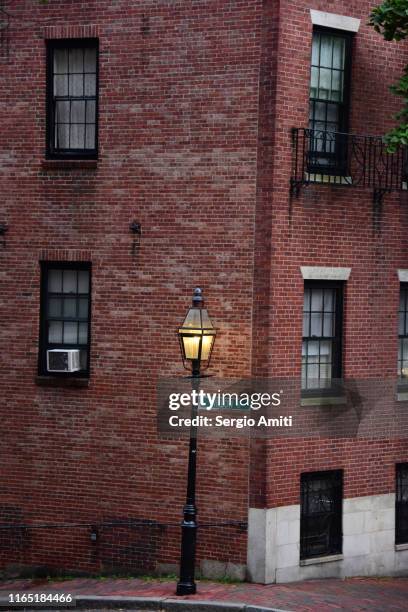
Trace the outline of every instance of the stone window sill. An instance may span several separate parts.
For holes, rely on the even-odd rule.
[[[347,404],[347,396],[305,396],[301,398],[301,406],[317,406],[338,405],[342,405]]]
[[[309,565],[325,563],[339,561],[343,560],[343,554],[333,554],[335,555],[330,555],[300,560],[300,566],[307,566]]]
[[[397,394],[397,401],[399,402],[408,401],[408,391],[406,390],[402,391],[398,391]]]
[[[85,388],[89,387],[89,379],[80,377],[77,378],[73,377],[64,377],[40,376],[36,376],[35,380],[35,384],[39,386],[71,388]]]
[[[397,551],[401,551],[408,550],[408,541],[407,543],[397,544],[395,546],[395,550]]]
[[[98,165],[98,160],[94,159],[73,160],[61,159],[49,159],[41,161],[41,166],[43,170],[57,170],[88,169],[97,169]]]

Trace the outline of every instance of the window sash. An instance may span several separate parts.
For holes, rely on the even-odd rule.
[[[49,41],[47,49],[47,152],[48,156],[72,158],[79,157],[88,157],[93,158],[97,157],[98,141],[98,41],[94,39],[74,39],[72,40]],[[71,56],[75,58],[71,62]]]
[[[79,262],[42,262],[41,311],[40,345],[39,360],[39,373],[49,375],[46,364],[47,350],[56,349],[80,349],[81,370],[73,373],[52,373],[52,375],[74,376],[89,376],[91,299],[91,271],[90,264]]]
[[[395,540],[396,544],[403,544],[408,543],[408,463],[396,464],[396,527]]]
[[[315,28],[313,32],[309,100],[309,124],[310,134],[309,157],[309,171],[318,170],[322,172],[337,172],[344,173],[347,159],[347,139],[349,108],[349,99],[351,64],[351,45],[352,39],[351,34],[323,28]],[[323,40],[327,51],[322,53]]]
[[[343,285],[335,282],[306,281],[304,287],[303,326],[302,347],[302,392],[323,389],[333,389],[333,379],[341,379],[342,365],[342,349]]]
[[[300,540],[300,558],[303,559],[334,554],[340,554],[342,550],[342,517],[343,477],[341,469],[336,471],[318,472],[301,474],[301,509]]]
[[[400,383],[408,384],[408,284],[401,283],[400,288],[400,297],[398,315],[398,346],[397,375],[398,375]]]

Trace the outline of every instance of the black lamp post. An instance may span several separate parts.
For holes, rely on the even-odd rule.
[[[178,332],[184,367],[191,370],[192,387],[198,394],[200,383],[201,371],[209,366],[213,346],[215,341],[216,331],[212,324],[207,311],[204,306],[201,288],[195,288],[193,297],[192,304],[183,323]],[[176,595],[187,595],[196,593],[195,574],[195,562],[197,523],[197,509],[195,503],[196,476],[197,430],[196,426],[191,426],[190,433],[187,488],[186,501],[183,511],[180,569],[180,577],[176,591]],[[192,420],[197,415],[197,406],[192,404],[191,411]]]

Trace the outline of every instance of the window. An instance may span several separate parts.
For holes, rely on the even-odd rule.
[[[399,336],[398,359],[398,374],[400,385],[402,386],[408,385],[408,284],[400,284],[400,291],[399,316],[399,328],[398,332]]]
[[[311,70],[309,121],[310,135],[309,168],[311,170],[329,173],[344,173],[347,153],[347,141],[349,102],[349,95],[351,56],[351,35],[347,33],[321,29],[317,29],[313,32]]]
[[[396,464],[396,533],[395,540],[396,544],[408,543],[408,463]]]
[[[97,157],[98,87],[98,44],[95,39],[90,40],[67,40],[49,41],[47,51],[47,153],[49,157],[66,158],[71,158]]]
[[[40,374],[49,374],[47,363],[47,351],[54,349],[79,349],[80,370],[72,373],[77,376],[87,376],[89,372],[90,322],[90,300],[91,296],[90,287],[90,265],[83,263],[58,263],[43,262],[42,268],[41,315],[39,370]],[[68,375],[65,371],[62,375]]]
[[[301,492],[300,559],[342,553],[342,483],[343,479],[341,470],[338,471],[332,471],[305,473],[301,474]]]
[[[342,354],[342,304],[343,284],[332,281],[323,282],[319,281],[306,281],[304,292],[303,327],[302,358],[302,387],[303,391],[312,390],[332,390],[335,386],[335,379],[341,379]]]

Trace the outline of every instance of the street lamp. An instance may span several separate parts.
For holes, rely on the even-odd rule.
[[[216,330],[212,324],[204,304],[201,289],[197,287],[194,291],[192,306],[189,310],[183,323],[178,332],[184,368],[192,371],[192,388],[198,392],[201,374],[201,370],[206,369],[209,365],[216,334]],[[196,477],[197,427],[192,425],[190,431],[187,489],[186,500],[183,510],[182,533],[180,568],[180,577],[176,591],[176,595],[187,595],[196,593],[196,585],[194,580],[195,572],[195,560],[197,525],[196,519],[197,513],[195,502]],[[192,423],[197,411],[197,406],[192,403],[191,410]]]

